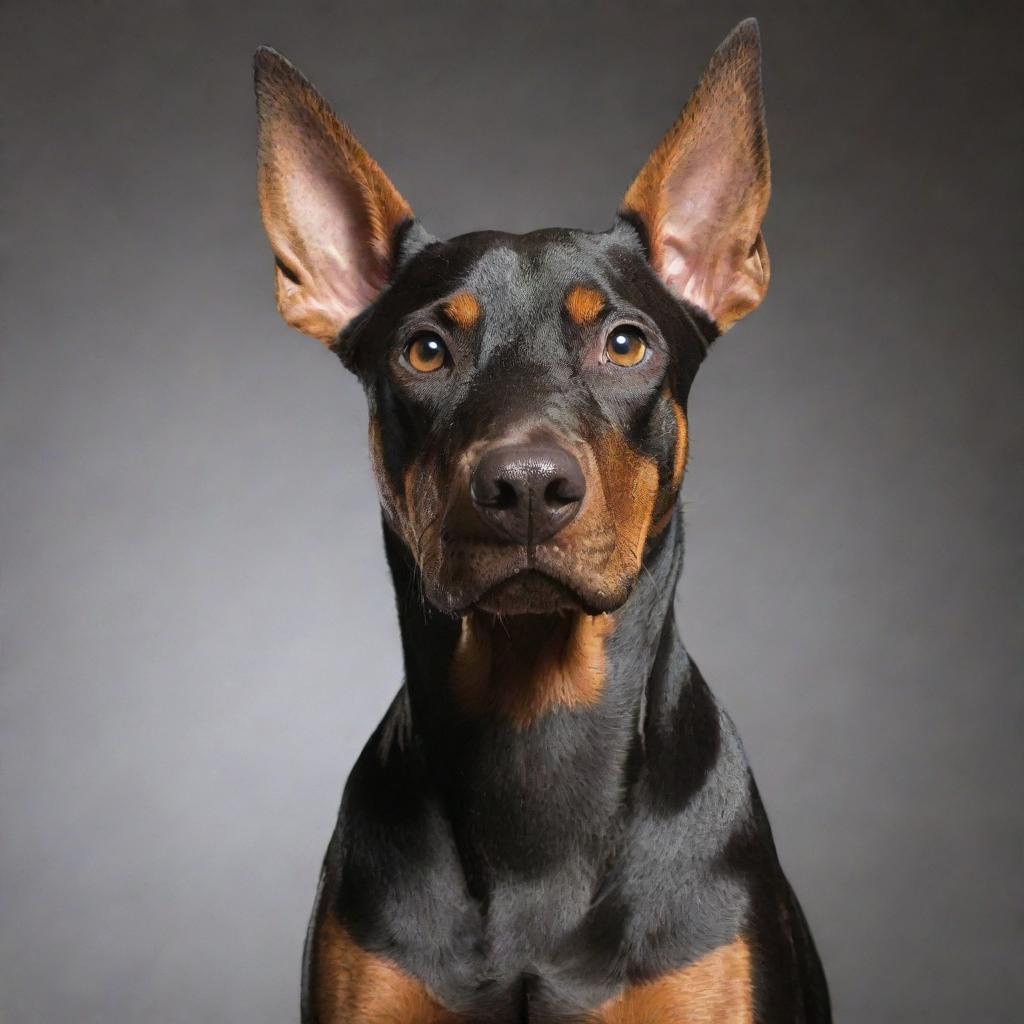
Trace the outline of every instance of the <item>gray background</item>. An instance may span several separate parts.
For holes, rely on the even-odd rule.
[[[1020,17],[1006,4],[533,4],[11,3],[3,4],[3,96],[2,603],[0,1019],[6,1022],[294,1022],[301,937],[344,776],[400,679],[396,630],[366,452],[363,396],[333,357],[278,322],[254,192],[251,50],[266,41],[289,55],[317,82],[436,233],[560,224],[604,228],[633,173],[673,119],[712,48],[742,15],[761,17],[775,189],[766,231],[776,274],[764,308],[720,342],[698,380],[691,406],[688,561],[678,610],[686,640],[743,733],[789,872],[815,930],[842,1021],[1009,1021],[1021,1002],[1022,440]]]

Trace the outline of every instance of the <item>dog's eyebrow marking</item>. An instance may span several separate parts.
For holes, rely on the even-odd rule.
[[[463,291],[451,296],[444,304],[442,308],[444,313],[455,325],[464,330],[469,330],[476,326],[480,319],[482,311],[478,300],[473,294],[467,291]]]
[[[583,326],[594,322],[606,306],[606,299],[602,292],[595,288],[582,285],[575,285],[567,294],[564,302],[565,308],[571,319],[577,324]]]

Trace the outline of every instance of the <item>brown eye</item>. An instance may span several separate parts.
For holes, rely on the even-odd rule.
[[[643,334],[636,326],[624,325],[614,329],[607,338],[605,349],[607,360],[620,367],[633,367],[642,361],[647,351],[647,344]]]
[[[407,346],[405,353],[407,361],[414,370],[423,373],[435,372],[444,366],[447,354],[447,349],[443,341],[438,335],[431,333],[422,333],[413,338]]]

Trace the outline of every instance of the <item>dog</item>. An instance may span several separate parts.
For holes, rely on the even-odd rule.
[[[770,828],[737,734],[678,637],[672,606],[684,548],[679,492],[687,460],[687,399],[696,371],[719,335],[760,304],[769,283],[769,261],[761,229],[771,190],[756,21],[747,20],[719,46],[680,117],[631,184],[608,232],[544,229],[521,236],[486,230],[439,242],[420,225],[402,195],[305,78],[275,51],[262,47],[255,56],[259,200],[275,263],[277,306],[286,323],[327,345],[362,382],[368,401],[370,454],[380,496],[385,548],[397,595],[405,682],[351,771],[322,871],[303,956],[303,1024],[594,1022],[598,1024],[826,1022],[831,1019],[825,978],[804,916],[778,862]]]

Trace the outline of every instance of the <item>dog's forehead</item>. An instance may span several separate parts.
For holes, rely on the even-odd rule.
[[[520,234],[489,231],[461,235],[431,247],[429,261],[450,268],[451,273],[437,282],[445,293],[469,293],[479,304],[486,326],[527,329],[558,315],[567,294],[575,286],[586,285],[614,298],[632,263],[643,265],[644,259],[638,237],[631,229],[597,233],[573,229],[551,228]]]
[[[634,232],[615,232],[593,233],[579,230],[551,228],[518,235],[495,232],[482,232],[457,237],[443,244],[454,253],[466,248],[475,254],[464,277],[465,286],[495,310],[507,310],[525,316],[560,303],[566,291],[575,284],[590,282],[610,288],[626,262],[642,259],[642,250]]]
[[[579,230],[554,228],[519,234],[480,232],[459,236],[440,244],[440,251],[432,254],[458,270],[445,285],[446,296],[468,297],[479,318],[477,361],[484,364],[514,348],[518,359],[546,361],[563,349],[566,342],[566,299],[575,289],[586,288],[599,306],[621,300],[622,281],[629,279],[628,267],[632,261],[643,262],[643,254],[634,232],[591,233]]]
[[[563,371],[578,357],[581,336],[616,316],[654,326],[669,344],[669,354],[682,396],[715,335],[714,326],[695,309],[687,308],[667,291],[651,267],[640,232],[629,220],[621,219],[607,232],[552,227],[522,234],[480,230],[443,241],[428,239],[413,246],[401,261],[390,289],[342,337],[341,341],[384,337],[400,343],[414,332],[438,324],[456,329],[455,343],[464,353],[472,348],[471,362],[478,368],[494,365]],[[365,368],[386,363],[391,346],[361,343]]]

